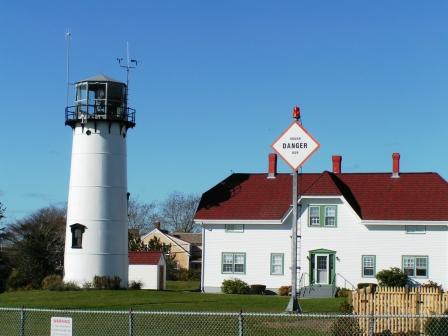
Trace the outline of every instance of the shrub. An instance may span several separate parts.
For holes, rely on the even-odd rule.
[[[421,335],[420,332],[416,331],[409,331],[405,332],[393,333],[388,329],[387,329],[377,333],[372,334],[375,336],[419,336]]]
[[[117,276],[110,277],[108,276],[95,276],[93,280],[93,285],[95,289],[105,289],[116,290],[121,288],[120,286],[121,282],[121,278]]]
[[[38,288],[34,287],[32,283],[29,283],[27,284],[23,287],[19,288],[26,291],[37,289]]]
[[[391,267],[393,268],[383,270],[377,273],[376,278],[378,281],[380,286],[397,287],[405,287],[408,282],[408,277],[403,271],[396,267]]]
[[[88,281],[86,281],[82,284],[82,288],[85,289],[92,289],[93,287],[93,283]]]
[[[140,281],[131,281],[129,284],[128,288],[132,290],[140,290],[142,287],[143,283]]]
[[[347,302],[344,302],[340,304],[339,311],[342,313],[352,313],[353,311],[353,306]]]
[[[350,292],[351,292],[351,290],[347,288],[338,288],[336,295],[336,297],[348,297]]]
[[[173,273],[173,275],[176,280],[185,281],[195,281],[200,280],[200,270],[189,269],[189,270],[182,268],[176,271],[172,271]]]
[[[81,289],[75,282],[62,282],[62,281],[59,283],[55,282],[49,285],[49,286],[47,289],[51,291],[77,291]]]
[[[362,331],[359,326],[357,318],[349,316],[345,317],[340,317],[335,320],[331,328],[331,335],[336,336],[344,336],[363,335]]]
[[[286,296],[290,295],[291,291],[291,286],[281,286],[278,290],[278,295],[282,296]]]
[[[257,284],[252,284],[254,285],[250,285],[250,294],[261,295],[265,293],[266,287],[265,285]]]
[[[440,290],[441,292],[442,290],[442,285],[441,285],[436,282],[429,280],[428,281],[428,282],[422,284],[421,287],[426,288],[435,288]]]
[[[178,269],[170,268],[168,269],[167,270],[167,274],[168,280],[191,281],[196,281],[200,280],[200,276],[201,276],[200,270],[192,269],[186,270],[188,269],[182,268]]]
[[[66,290],[65,287],[64,283],[62,281],[60,282],[54,282],[50,284],[49,285],[46,289],[46,290],[53,291],[62,291]]]
[[[229,280],[224,280],[221,287],[221,291],[226,294],[248,294],[249,292],[249,285],[245,282],[239,279],[227,279]]]
[[[7,280],[6,285],[6,286],[8,290],[16,290],[20,288],[24,288],[26,284],[26,282],[23,277],[18,271],[17,269],[13,269]]]
[[[416,331],[409,331],[405,332],[393,333],[388,329],[387,330],[383,330],[382,332],[375,333],[372,335],[377,336],[419,336],[421,335],[420,332]]]
[[[4,292],[6,288],[6,283],[9,276],[11,272],[11,268],[6,259],[5,255],[0,251],[0,293]]]
[[[358,283],[357,285],[357,289],[362,289],[368,287],[372,285],[376,286],[376,284],[372,283]]]
[[[77,291],[82,289],[78,286],[78,284],[74,282],[64,282],[64,289],[62,290],[73,291]]]
[[[105,289],[106,283],[106,277],[104,276],[94,276],[93,283],[93,287],[96,289]]]
[[[42,281],[41,287],[45,290],[50,289],[50,287],[58,286],[63,284],[63,281],[61,276],[57,274],[53,274],[45,277]]]
[[[375,293],[376,289],[377,289],[378,285],[373,283],[358,283],[357,287],[358,291],[359,289],[370,288],[370,292],[373,293]]]

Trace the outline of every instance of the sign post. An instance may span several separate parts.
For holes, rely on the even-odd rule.
[[[301,313],[302,311],[297,298],[297,270],[301,271],[301,266],[297,261],[298,240],[299,242],[299,249],[301,236],[297,235],[298,215],[298,199],[300,199],[300,191],[298,188],[299,183],[298,178],[298,169],[303,166],[304,162],[321,146],[302,126],[300,119],[300,109],[296,106],[293,111],[293,115],[294,121],[280,136],[272,145],[272,147],[292,169],[292,218],[291,241],[291,298],[286,309],[287,312],[292,312]]]

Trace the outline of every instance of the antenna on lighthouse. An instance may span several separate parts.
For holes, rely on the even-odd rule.
[[[69,102],[70,79],[70,47],[72,35],[70,29],[67,29],[65,34],[66,46],[66,78],[67,82],[66,97],[66,106],[68,106]]]
[[[130,56],[129,46],[129,42],[126,42],[126,62],[123,62],[123,58],[117,58],[120,67],[126,69],[126,102],[128,102],[129,88],[129,80],[130,70],[136,68],[139,62],[135,59],[131,59]]]

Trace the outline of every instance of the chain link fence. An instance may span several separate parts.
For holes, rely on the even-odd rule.
[[[70,328],[72,332],[64,334],[61,330],[57,335],[89,336],[105,335],[110,336],[141,336],[146,335],[159,336],[199,336],[203,335],[244,336],[283,336],[302,335],[310,336],[331,335],[336,336],[361,335],[365,336],[378,335],[384,336],[393,335],[407,336],[420,335],[448,335],[448,315],[423,316],[419,315],[370,315],[366,316],[343,314],[279,314],[257,313],[221,313],[124,311],[64,310],[0,308],[0,336],[50,336],[52,327],[51,318],[71,318]]]

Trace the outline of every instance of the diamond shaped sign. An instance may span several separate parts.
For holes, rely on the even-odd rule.
[[[304,163],[321,145],[295,120],[280,136],[272,145],[272,148],[281,156],[284,161],[296,171],[301,167]]]

